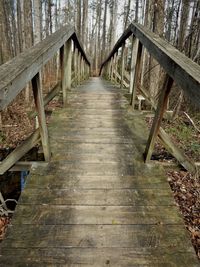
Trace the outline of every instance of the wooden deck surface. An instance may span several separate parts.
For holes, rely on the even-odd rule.
[[[142,160],[142,154],[147,137],[147,131],[140,112],[133,112],[129,106],[120,89],[98,78],[93,78],[78,88],[71,91],[68,96],[68,107],[54,112],[49,126],[51,147],[53,154],[51,162],[48,166],[40,167],[35,166],[28,178],[27,185],[22,194],[6,239],[1,245],[0,267],[15,266],[91,266],[134,267],[138,266],[193,267],[200,266],[183,223],[183,220],[175,203],[163,170],[159,167],[152,165],[145,165]]]

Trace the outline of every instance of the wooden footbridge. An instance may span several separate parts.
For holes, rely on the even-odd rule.
[[[199,84],[199,66],[188,59],[160,38],[137,24],[132,24],[122,36],[107,59],[102,65],[102,77],[89,78],[90,63],[73,29],[63,28],[36,46],[0,68],[0,77],[1,109],[5,108],[25,86],[28,81],[32,80],[33,91],[39,123],[39,128],[1,163],[0,170],[2,174],[9,169],[16,169],[20,167],[20,158],[37,143],[41,141],[44,153],[46,164],[33,163],[25,189],[22,193],[5,240],[1,243],[0,256],[0,266],[93,266],[134,267],[138,266],[197,267],[199,263],[184,226],[183,220],[174,200],[162,168],[149,162],[157,134],[170,149],[171,142],[160,125],[173,79],[185,90],[194,102],[199,104],[200,95]],[[143,44],[164,68],[166,73],[158,106],[151,131],[149,136],[142,112],[134,109],[136,96],[137,83],[141,69],[141,60]],[[123,47],[127,37],[136,40],[137,53],[132,56],[132,64],[136,67],[130,72],[131,106],[128,100],[126,87],[121,88],[112,82],[124,83],[124,73],[118,71],[116,56],[119,49]],[[60,50],[61,68],[61,80],[43,100],[39,71],[41,67]],[[48,128],[46,127],[44,106],[59,93],[61,88],[64,107],[53,112]],[[194,172],[195,168],[192,162],[184,156],[176,149],[171,151],[184,167]],[[71,89],[72,77],[76,87]],[[122,51],[120,64],[124,64]],[[111,79],[112,83],[104,78]]]

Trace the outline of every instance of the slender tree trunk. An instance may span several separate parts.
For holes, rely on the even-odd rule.
[[[129,22],[130,8],[130,6],[131,0],[128,0],[128,4],[126,6],[126,2],[125,0],[124,12],[125,10],[124,14],[125,18],[124,19],[124,31],[127,27]]]
[[[42,8],[41,1],[39,0],[33,0],[33,4],[34,18],[34,44],[35,44],[39,43],[42,39],[42,23],[41,25],[42,17]]]
[[[104,15],[103,26],[102,41],[102,56],[101,61],[103,61],[103,60],[106,56],[106,44],[107,46],[106,39],[106,31],[107,27],[106,29],[107,17],[107,10],[108,4],[107,0],[105,0],[104,7]]]
[[[83,44],[85,47],[86,48],[87,48],[88,38],[88,0],[84,0],[83,3],[83,9],[82,24],[82,40]]]
[[[22,26],[23,22],[23,0],[17,0],[17,31],[18,35],[19,49],[20,54],[23,50],[24,45],[23,30],[23,24]]]
[[[24,22],[23,20],[24,28],[24,39],[25,49],[26,49],[30,48],[33,44],[33,27],[32,10],[32,1],[30,0],[25,0],[23,4],[24,16]],[[27,86],[25,90],[25,100],[27,104],[29,103],[30,95],[30,88],[27,84]]]
[[[139,9],[139,0],[136,0],[135,3],[135,22],[138,22],[138,17],[139,13],[138,15]]]
[[[180,28],[178,40],[178,49],[182,51],[183,51],[184,47],[184,44],[187,31],[188,25],[189,12],[190,8],[189,10],[189,5],[188,0],[182,0],[181,18],[180,21]]]

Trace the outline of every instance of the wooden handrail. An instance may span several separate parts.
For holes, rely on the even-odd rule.
[[[4,109],[19,93],[34,76],[40,71],[41,67],[45,65],[66,42],[68,40],[71,38],[74,42],[76,46],[88,65],[91,65],[75,32],[75,29],[72,27],[65,26],[48,37],[36,45],[25,51],[16,57],[11,60],[0,66],[0,110]]]
[[[133,40],[138,38],[137,50],[135,57],[136,60],[131,70],[132,83],[129,84],[131,95],[131,103],[134,107],[136,92],[138,85],[138,79],[139,79],[142,67],[141,61],[142,57],[142,48],[145,47],[149,53],[153,56],[166,72],[166,78],[161,89],[161,92],[157,108],[150,96],[150,102],[156,111],[153,124],[149,136],[144,154],[145,161],[150,161],[157,135],[161,139],[165,146],[177,159],[186,169],[192,172],[196,171],[195,164],[174,145],[161,127],[161,123],[172,85],[174,80],[186,94],[189,98],[192,104],[200,107],[200,66],[187,57],[170,44],[156,34],[150,31],[140,24],[134,23],[132,22],[119,39],[106,59],[102,64],[100,68],[100,76],[103,70],[107,73],[106,77],[113,78],[110,74],[113,68],[117,68],[114,65],[113,60],[121,47],[122,47],[122,58],[126,40],[131,36],[133,36]],[[120,85],[124,84],[124,75],[121,75]],[[138,88],[140,91],[144,92],[143,88]],[[132,53],[132,57],[131,62],[133,59],[133,50]],[[123,58],[120,60],[123,63]],[[123,68],[123,64],[120,67]],[[132,81],[134,76],[134,82]],[[132,61],[131,65],[133,65]]]
[[[77,71],[78,76],[80,76],[79,81],[89,76],[90,63],[77,36],[74,28],[66,26],[60,29],[35,46],[22,53],[8,62],[0,66],[0,111],[7,107],[11,102],[23,89],[31,80],[36,110],[35,114],[37,114],[39,123],[39,128],[4,159],[0,164],[0,174],[2,174],[8,170],[23,156],[34,146],[41,140],[44,154],[45,161],[49,161],[51,155],[48,137],[48,131],[46,121],[44,108],[59,92],[62,88],[63,98],[63,104],[67,105],[67,91],[71,89],[72,77],[72,40],[76,49],[78,52],[78,58],[75,54],[75,60],[81,60],[82,64]],[[41,84],[40,70],[58,51],[60,52],[61,74],[61,81],[57,83],[47,96],[43,99],[42,85]]]
[[[185,92],[191,100],[195,105],[200,106],[200,66],[186,56],[166,41],[158,36],[158,35],[145,28],[145,27],[136,23],[132,23],[122,35],[107,58],[102,64],[100,70],[100,75],[102,70],[105,65],[114,55],[118,50],[132,34],[137,38],[148,51],[158,62],[164,69],[173,79]]]

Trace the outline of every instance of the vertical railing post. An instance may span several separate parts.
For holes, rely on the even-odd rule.
[[[32,87],[35,104],[38,115],[39,128],[41,137],[42,144],[44,155],[45,160],[48,161],[50,160],[50,155],[51,157],[49,142],[48,133],[45,115],[42,90],[41,82],[41,78],[39,73],[37,73],[32,79]]]
[[[166,108],[169,94],[171,90],[171,88],[173,84],[173,79],[167,74],[166,73],[164,80],[163,85],[161,89],[161,93],[158,104],[154,119],[153,124],[151,128],[144,155],[145,162],[149,161],[151,158],[155,142],[155,140],[158,134],[159,128],[161,124],[164,112]]]
[[[111,58],[108,63],[108,78],[110,81],[111,77]]]
[[[78,72],[77,73],[78,75],[78,83],[80,86],[81,80],[81,66],[80,68],[81,62],[81,53],[78,51],[77,63],[78,67],[77,65],[78,70],[77,68]]]
[[[131,54],[131,64],[130,77],[129,92],[132,93],[134,80],[135,71],[136,57],[135,48],[136,44],[137,44],[136,39],[134,35],[132,35],[132,39]]]
[[[67,104],[67,91],[71,89],[71,77],[72,59],[72,41],[73,40],[69,39],[60,50],[61,54],[61,79],[63,98],[63,104],[65,108]]]
[[[115,55],[114,64],[114,71],[115,69],[114,74],[115,74],[114,79],[115,83],[117,83],[117,79],[118,67],[118,50]]]
[[[77,86],[77,50],[74,42],[74,51],[73,55],[74,61],[74,85]]]
[[[111,73],[110,80],[113,81],[114,65],[114,55],[111,59]]]
[[[142,43],[138,40],[137,48],[136,61],[134,77],[134,81],[133,83],[131,99],[130,105],[134,106],[133,107],[134,109],[135,103],[136,94],[137,88],[137,83],[139,82],[140,72],[141,65],[142,51]]]
[[[124,60],[125,46],[125,42],[122,46],[121,56],[121,60],[120,75],[121,75],[120,88],[123,88],[124,72],[124,66],[125,68]]]
[[[82,56],[81,58],[81,79],[83,82],[84,78],[84,60]]]

